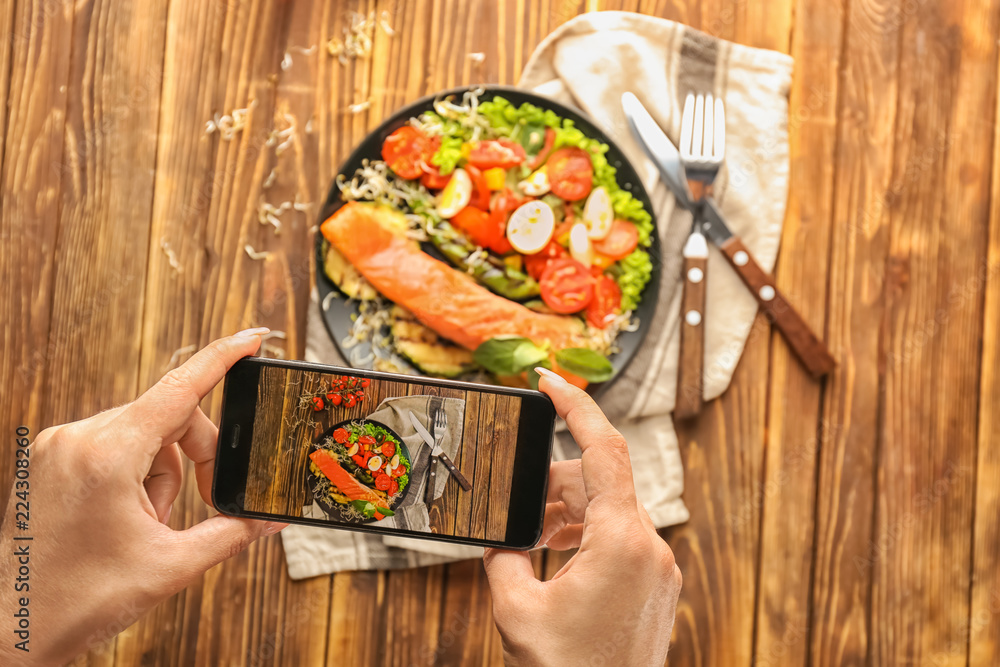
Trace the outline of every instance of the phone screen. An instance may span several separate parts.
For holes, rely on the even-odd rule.
[[[217,508],[224,513],[384,533],[393,533],[512,548],[533,547],[540,534],[555,412],[549,399],[538,392],[278,361],[247,358],[235,365],[227,377],[213,492]]]

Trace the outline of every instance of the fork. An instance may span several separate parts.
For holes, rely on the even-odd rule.
[[[441,450],[441,446],[448,423],[446,411],[442,408],[437,411],[434,418],[434,431],[435,445],[432,453],[435,454],[435,458],[442,462],[459,483],[461,487],[467,491],[472,490],[472,485],[467,479],[458,469],[450,457]]]
[[[679,148],[694,206],[691,232],[683,250],[683,276],[682,315],[675,414],[680,419],[691,419],[699,413],[703,404],[704,344],[704,323],[708,251],[707,242],[701,231],[704,199],[711,194],[712,185],[722,164],[725,151],[725,115],[723,101],[711,95],[689,93],[685,99]]]

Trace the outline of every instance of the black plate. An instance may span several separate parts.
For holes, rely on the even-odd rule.
[[[307,469],[307,478],[310,491],[317,503],[332,520],[354,524],[365,524],[375,521],[374,517],[364,521],[359,521],[345,513],[339,504],[333,503],[318,493],[318,480],[311,470]],[[349,419],[337,423],[330,427],[314,440],[310,448],[310,452],[320,448],[320,445],[338,429],[354,422],[366,422],[374,424],[386,429],[397,442],[400,450],[411,463],[411,471],[414,463],[408,448],[402,438],[392,429],[383,423],[376,420],[364,419]],[[414,482],[412,476],[409,483],[400,493],[388,509],[393,510],[400,506]]]
[[[571,119],[587,136],[595,138],[609,146],[606,156],[610,164],[617,168],[617,183],[640,201],[653,218],[654,227],[649,248],[652,266],[651,276],[634,314],[639,320],[639,328],[633,332],[622,332],[616,340],[621,352],[611,357],[616,377],[623,371],[645,339],[657,305],[661,265],[661,249],[652,204],[635,170],[617,145],[582,112],[533,93],[507,86],[482,86],[481,102],[500,95],[516,106],[529,102],[544,109],[551,109],[561,117]],[[332,292],[336,294],[326,311],[321,310],[323,319],[334,342],[347,362],[356,367],[371,369],[371,364],[355,365],[351,358],[352,352],[362,359],[370,356],[371,345],[363,342],[348,351],[340,345],[349,335],[353,323],[351,316],[357,312],[357,304],[348,300],[323,272],[322,235],[317,233],[317,286],[320,303]],[[434,100],[452,94],[458,99],[470,88],[464,87],[444,91],[421,99],[397,111],[365,138],[338,171],[349,179],[361,165],[363,159],[381,160],[381,147],[386,137],[413,117],[432,110]],[[338,187],[334,181],[318,219],[320,225],[343,204]],[[431,244],[424,243],[423,250],[448,263]],[[613,378],[607,382],[594,386],[594,393],[600,393],[614,382]]]

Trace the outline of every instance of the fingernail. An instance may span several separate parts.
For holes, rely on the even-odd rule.
[[[285,528],[288,524],[284,523],[268,522],[263,534],[270,535],[278,532]]]
[[[243,330],[233,335],[239,337],[250,337],[258,335],[263,335],[269,333],[270,329],[267,327],[257,327]]]
[[[561,383],[565,384],[566,380],[561,376],[553,371],[543,367],[534,367],[536,372],[552,381]]]

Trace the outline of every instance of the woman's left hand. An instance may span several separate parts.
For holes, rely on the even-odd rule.
[[[285,524],[239,519],[217,515],[181,531],[166,526],[182,482],[182,454],[194,461],[198,488],[204,501],[211,505],[211,485],[219,431],[198,406],[238,359],[256,353],[266,329],[254,329],[212,342],[134,401],[80,421],[43,430],[29,447],[29,485],[14,485],[0,531],[0,583],[0,604],[6,617],[27,597],[30,616],[30,653],[17,650],[8,632],[0,646],[0,664],[61,664],[114,636],[155,604],[186,587],[214,565],[242,551],[259,537],[280,531]],[[30,533],[32,541],[16,540],[15,509],[16,493],[30,488]],[[20,565],[17,549],[27,550],[28,590],[15,591]]]

